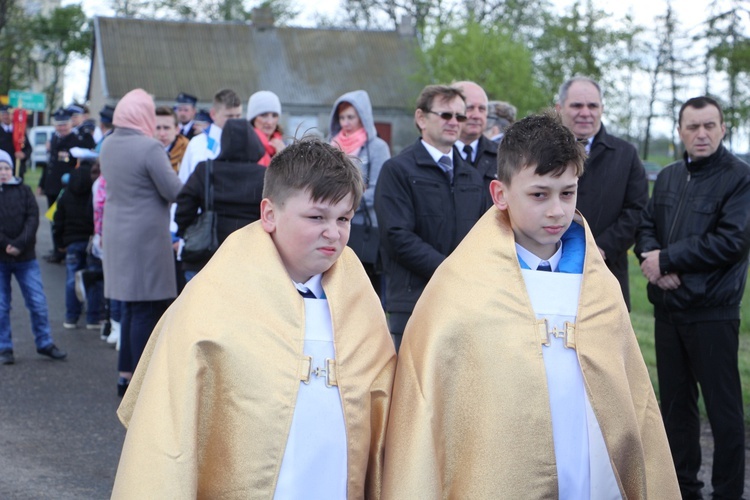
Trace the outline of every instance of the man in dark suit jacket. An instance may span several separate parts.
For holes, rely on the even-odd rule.
[[[32,150],[27,134],[25,138],[23,148],[18,152],[15,151],[15,147],[13,141],[12,109],[7,105],[0,104],[0,149],[8,153],[11,158],[20,160],[20,169],[19,176],[23,179],[26,168],[26,163],[31,154]],[[16,164],[12,165],[15,174]]]
[[[583,176],[579,179],[577,206],[589,224],[598,247],[608,267],[619,281],[626,304],[630,310],[627,251],[634,244],[636,229],[640,221],[641,213],[648,200],[648,183],[645,171],[633,145],[609,134],[601,122],[603,108],[600,86],[592,79],[578,76],[566,81],[560,88],[556,108],[561,114],[563,122],[585,146],[588,154]]]
[[[422,138],[383,164],[375,191],[375,208],[381,236],[381,248],[386,280],[386,311],[390,313],[389,326],[398,350],[405,326],[422,291],[435,270],[456,247],[486,210],[487,202],[482,177],[477,170],[462,160],[454,145],[459,136],[462,123],[466,122],[464,97],[460,90],[454,87],[431,85],[424,88],[417,101],[415,121]]]
[[[464,160],[474,166],[483,177],[486,190],[489,193],[489,185],[492,180],[497,178],[497,144],[484,136],[488,117],[488,98],[484,90],[476,83],[469,81],[455,82],[453,86],[460,89],[465,96],[467,121],[462,127],[459,139],[455,145]],[[488,207],[492,205],[491,197],[487,197]]]
[[[176,113],[179,123],[179,133],[190,139],[202,132],[195,127],[196,107],[198,101],[197,97],[181,92],[176,99],[175,113]]]

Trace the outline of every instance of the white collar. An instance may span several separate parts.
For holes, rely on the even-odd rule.
[[[323,298],[324,294],[322,284],[322,273],[313,276],[306,282],[301,284],[296,282],[292,280],[296,289],[304,293],[309,291],[313,293],[317,298]]]
[[[470,162],[473,162],[474,158],[478,152],[478,145],[479,138],[469,144],[471,148],[471,157],[464,159]],[[466,144],[461,141],[462,140],[457,140],[455,144],[457,148],[460,152],[464,152],[464,148]]]
[[[453,152],[453,147],[448,153],[444,153],[439,150],[433,146],[427,143],[423,140],[420,140],[422,144],[433,159],[437,163],[440,158],[444,156],[448,156],[454,163]]]
[[[517,252],[520,258],[528,265],[531,270],[536,270],[541,262],[549,262],[552,272],[557,272],[557,271],[562,254],[562,241],[559,241],[559,245],[555,253],[546,261],[543,260],[517,243],[515,243]]]

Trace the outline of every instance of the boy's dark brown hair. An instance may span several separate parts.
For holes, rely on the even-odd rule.
[[[583,174],[586,155],[584,145],[578,142],[572,132],[562,124],[559,114],[553,110],[548,110],[541,114],[529,116],[511,125],[505,132],[498,149],[498,180],[510,186],[512,177],[524,168],[534,166],[536,175],[551,175],[556,178],[564,173],[570,165],[574,166],[577,178]]]
[[[308,136],[296,141],[274,156],[265,174],[263,196],[282,206],[286,199],[296,191],[308,191],[313,201],[337,203],[352,193],[352,209],[356,210],[359,206],[364,190],[364,184],[360,170],[351,158],[339,149],[313,136]]]
[[[174,120],[175,125],[179,124],[178,123],[178,119],[177,116],[174,111],[170,108],[166,106],[160,106],[156,108],[155,112],[156,116],[172,116]]]

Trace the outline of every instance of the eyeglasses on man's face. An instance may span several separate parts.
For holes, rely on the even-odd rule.
[[[446,112],[448,111],[438,112],[430,110],[427,110],[427,113],[431,113],[438,116],[445,121],[449,121],[455,116],[457,122],[462,123],[467,121],[467,117],[465,114]]]

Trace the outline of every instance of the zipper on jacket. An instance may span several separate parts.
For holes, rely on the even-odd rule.
[[[691,174],[688,170],[687,181],[681,193],[677,209],[670,228],[667,239],[667,245],[671,240],[671,238],[677,223],[683,204],[685,197],[691,178]],[[667,297],[670,290],[662,290],[662,299],[665,309],[668,310],[667,301]]]
[[[690,183],[691,179],[691,174],[692,173],[688,172],[687,179],[685,186],[682,191],[676,212],[671,225],[666,243],[669,244],[671,241],[672,235],[677,224],[678,219],[681,213],[686,193]]]

